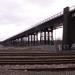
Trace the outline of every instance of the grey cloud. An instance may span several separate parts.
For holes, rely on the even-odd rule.
[[[55,0],[32,0],[30,1],[34,4],[36,4],[41,7],[47,7],[51,5]]]
[[[31,5],[33,4],[29,5],[29,7],[22,7],[25,6],[20,4],[22,3],[15,2],[11,0],[12,1],[7,0],[7,2],[4,2],[1,8],[0,9],[1,10],[0,13],[2,14],[0,18],[0,24],[5,23],[3,24],[7,23],[10,24],[8,23],[12,24],[12,23],[16,24],[14,23],[19,24],[23,23],[27,24],[28,23],[29,24],[30,22],[30,24],[37,21],[36,20],[36,19],[44,14],[42,14],[43,10],[42,12],[41,9],[35,5]],[[27,4],[26,6],[28,6]],[[24,0],[22,0],[22,1],[23,1]],[[2,8],[3,8],[3,9],[2,10]],[[23,10],[23,8],[24,8],[24,9]]]

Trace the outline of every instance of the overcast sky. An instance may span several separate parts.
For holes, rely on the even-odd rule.
[[[63,10],[64,7],[69,6],[70,6],[70,7],[75,5],[75,0],[0,0],[0,41],[4,40],[5,39],[21,32],[24,31],[29,28],[40,22],[45,19],[53,15],[58,13]]]

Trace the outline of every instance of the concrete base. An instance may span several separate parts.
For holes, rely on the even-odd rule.
[[[52,46],[48,45],[42,45],[38,46],[30,46],[26,47],[28,46],[24,47],[1,47],[0,49],[0,53],[1,51],[8,52],[19,52],[32,53],[41,53],[39,52],[44,53],[57,52],[59,50],[57,50],[55,45],[50,45]]]

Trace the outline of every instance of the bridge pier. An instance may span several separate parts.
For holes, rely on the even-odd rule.
[[[38,37],[38,32],[36,32],[35,43],[35,45],[38,45],[39,42]]]
[[[73,34],[71,32],[72,29],[71,29],[71,17],[70,17],[70,11],[69,11],[69,7],[64,8],[64,21],[63,21],[63,44],[62,44],[62,48],[63,50],[68,49],[68,50],[71,49],[72,42],[70,37],[72,36],[70,34]],[[71,30],[70,30],[71,29]]]
[[[50,32],[48,30],[48,44],[50,44]]]
[[[46,37],[46,31],[44,31],[44,44],[46,44],[46,39],[47,35]]]
[[[30,39],[28,34],[28,40],[27,43],[29,47],[30,40],[29,39]]]
[[[34,44],[35,46],[36,39],[36,35],[34,33]]]
[[[17,46],[19,46],[19,38],[17,38]]]
[[[30,41],[30,45],[32,45],[33,41],[32,43],[33,36],[32,38],[32,34],[29,36],[31,37]]]
[[[27,44],[27,38],[26,35],[24,41],[25,39],[24,43],[26,47]]]
[[[21,36],[20,40],[21,38],[21,42],[20,43],[22,47],[23,42],[23,38]]]
[[[53,33],[53,26],[51,26],[51,45],[54,45]]]
[[[42,31],[40,31],[40,45],[42,41]]]

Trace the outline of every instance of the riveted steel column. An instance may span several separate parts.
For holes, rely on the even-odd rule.
[[[26,36],[25,39],[25,45],[26,47],[28,43],[27,42],[28,40]]]
[[[55,44],[54,43],[53,36],[53,26],[51,26],[51,45]]]
[[[44,44],[46,44],[46,31],[44,31]]]
[[[19,46],[19,37],[17,40],[17,46]]]
[[[23,38],[21,36],[21,47],[23,43]]]
[[[48,30],[48,44],[50,44],[50,32]]]
[[[30,43],[32,46],[32,38],[33,38],[31,34],[31,43]]]
[[[25,44],[26,47],[28,43],[28,37],[26,35],[25,40],[24,42]]]
[[[29,43],[30,42],[29,38],[30,39],[28,34],[28,43],[27,41],[29,47]]]
[[[34,33],[34,46],[35,44],[35,40],[36,36],[35,38],[36,35]]]
[[[70,24],[70,16],[69,7],[65,7],[67,8],[64,8],[64,15],[63,28],[63,42],[62,49],[70,49],[71,45],[71,41],[70,36],[71,38],[70,33],[71,35]]]
[[[39,42],[38,39],[38,33],[37,31],[36,38],[36,44],[37,46]]]
[[[42,30],[40,33],[40,44],[42,44]]]
[[[20,46],[20,43],[21,39],[19,38],[18,37],[19,43],[18,45]]]
[[[12,44],[14,47],[14,40],[12,40]]]

